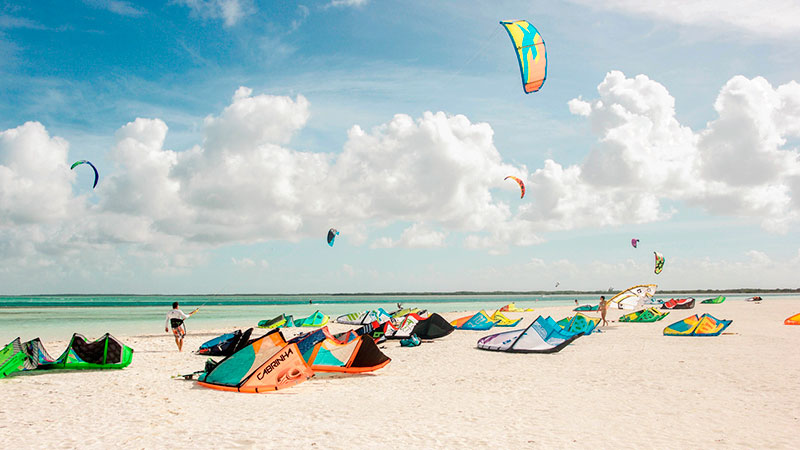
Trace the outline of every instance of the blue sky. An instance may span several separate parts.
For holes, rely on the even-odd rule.
[[[762,287],[798,287],[793,268],[800,260],[800,161],[800,85],[796,84],[800,39],[800,7],[781,0],[754,9],[750,2],[661,2],[658,7],[627,0],[604,2],[474,2],[468,6],[439,2],[186,0],[142,3],[88,0],[72,2],[9,2],[0,6],[0,184],[0,293],[259,293],[507,290],[586,289],[620,288],[652,281],[667,289]],[[540,92],[524,95],[512,46],[499,20],[528,19],[540,30],[548,49],[548,78]],[[90,159],[101,171],[101,181],[93,191],[88,172],[68,168],[76,159]],[[663,274],[653,274],[653,250],[668,258]],[[514,174],[527,182],[525,199],[505,176]],[[342,231],[333,249],[323,242],[329,226]],[[638,250],[629,245],[632,236],[642,239]]]

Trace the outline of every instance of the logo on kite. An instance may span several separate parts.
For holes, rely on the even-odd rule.
[[[660,274],[662,271],[665,263],[665,259],[662,254],[658,252],[654,252],[655,258],[655,268],[654,270],[655,274]]]
[[[504,180],[511,179],[515,180],[518,184],[519,185],[521,190],[521,194],[520,198],[523,198],[525,194],[525,188],[524,184],[522,180],[514,176],[508,176],[504,178]]]
[[[83,164],[87,164],[93,168],[94,172],[94,178],[93,189],[95,188],[97,184],[99,179],[99,175],[97,170],[96,168],[90,161],[86,160],[79,160],[72,164],[71,169],[72,170],[77,166]]]
[[[328,245],[332,247],[334,244],[335,237],[339,235],[339,233],[337,229],[331,228],[328,232],[327,237],[327,241]]]
[[[631,245],[635,248],[637,248],[638,243],[640,240],[635,238],[631,240]]]
[[[528,22],[524,20],[517,20],[515,21],[501,21],[500,23],[506,30],[513,43],[516,52],[521,74],[524,92],[529,93],[538,91],[546,80],[547,65],[545,44],[540,34],[536,28]]]

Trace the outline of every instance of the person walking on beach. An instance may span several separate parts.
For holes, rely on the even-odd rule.
[[[173,302],[172,309],[167,313],[166,317],[165,332],[169,332],[169,327],[171,327],[174,335],[176,344],[179,350],[182,351],[183,340],[186,333],[186,329],[184,324],[184,320],[189,318],[196,310],[187,315],[179,309],[179,305],[178,302]]]
[[[602,319],[601,326],[609,325],[608,324],[606,317],[608,307],[608,303],[605,299],[605,296],[601,296],[598,309],[599,309],[601,316],[601,321]]]

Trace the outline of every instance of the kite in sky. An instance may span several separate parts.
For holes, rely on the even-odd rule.
[[[660,274],[663,269],[665,263],[665,259],[663,255],[658,252],[654,252],[655,258],[655,268],[654,270],[655,274]]]
[[[522,78],[523,88],[526,94],[538,91],[546,80],[547,62],[545,44],[540,34],[536,28],[528,22],[524,20],[517,20],[515,21],[501,21],[500,24],[505,28],[509,35],[515,48]]]
[[[97,184],[99,179],[99,175],[97,170],[96,168],[90,161],[86,160],[79,160],[72,164],[71,169],[71,170],[75,168],[77,166],[83,164],[87,164],[93,168],[94,172],[94,179],[93,188],[95,188]]]
[[[521,194],[520,198],[523,198],[525,194],[525,187],[523,182],[521,179],[514,176],[508,176],[504,178],[504,180],[511,179],[515,180],[519,185],[521,190]]]
[[[339,235],[339,231],[334,228],[332,228],[328,231],[327,238],[327,242],[329,246],[333,247],[334,243],[335,237]]]
[[[631,245],[635,248],[637,248],[638,242],[641,240],[635,238],[631,240]]]

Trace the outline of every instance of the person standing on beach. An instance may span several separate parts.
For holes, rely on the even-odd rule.
[[[186,333],[186,329],[184,324],[184,320],[189,318],[196,310],[187,315],[179,309],[179,305],[178,302],[173,302],[172,309],[167,313],[166,318],[165,332],[169,332],[169,327],[171,327],[174,335],[176,344],[179,350],[182,351],[183,340]]]
[[[606,317],[608,306],[608,302],[606,301],[604,296],[601,296],[600,299],[599,306],[598,310],[599,309],[601,316],[601,321],[602,319],[601,326],[609,325],[607,320]]]

